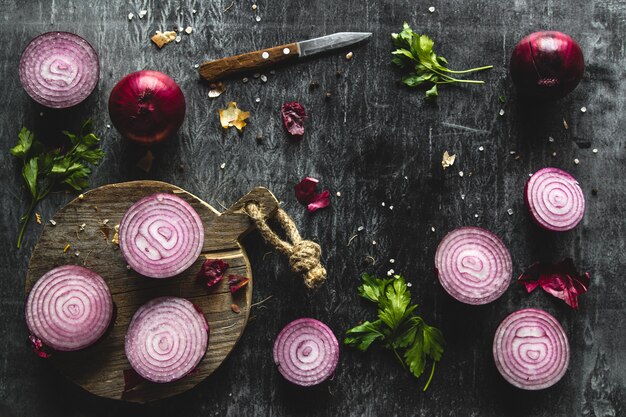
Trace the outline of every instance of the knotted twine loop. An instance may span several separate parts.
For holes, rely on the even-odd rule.
[[[293,221],[283,209],[278,208],[275,215],[281,226],[285,231],[287,236],[291,243],[285,241],[278,237],[270,228],[258,204],[254,202],[248,202],[245,206],[244,211],[255,223],[265,241],[277,249],[288,257],[291,268],[295,272],[304,274],[304,281],[306,286],[311,289],[317,288],[325,281],[327,273],[320,261],[321,251],[320,245],[310,240],[306,240],[302,239]]]

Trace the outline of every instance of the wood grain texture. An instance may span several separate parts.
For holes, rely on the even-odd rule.
[[[83,265],[99,274],[106,281],[113,298],[116,313],[112,326],[104,337],[89,348],[73,352],[55,352],[49,362],[72,381],[97,396],[135,402],[146,402],[171,396],[188,390],[206,378],[221,364],[239,339],[248,320],[252,290],[252,270],[247,257],[238,240],[255,227],[240,210],[249,201],[257,201],[267,217],[277,209],[278,203],[272,194],[264,188],[254,189],[221,215],[211,206],[189,193],[173,185],[156,181],[134,181],[99,187],[70,202],[53,217],[57,225],[47,224],[33,252],[26,277],[26,290],[27,294],[38,279],[53,267],[69,264]],[[190,300],[202,310],[210,327],[209,343],[206,354],[196,369],[190,375],[165,385],[146,381],[125,392],[124,371],[131,369],[124,351],[124,339],[129,323],[137,309],[148,301],[159,296],[175,296]],[[111,242],[115,227],[132,204],[142,198],[156,193],[172,193],[188,202],[202,218],[205,234],[201,256],[190,268],[175,277],[163,279],[146,278],[129,269],[117,245]],[[207,258],[224,260],[230,265],[225,274],[239,274],[250,278],[250,284],[234,295],[230,293],[226,278],[209,290],[195,275]],[[232,307],[236,303],[241,313],[233,312]]]
[[[199,71],[200,76],[209,81],[217,80],[223,78],[230,77],[242,72],[260,70],[269,67],[284,63],[299,57],[299,47],[296,43],[292,43],[242,54],[213,61],[200,64]]]
[[[0,202],[0,274],[0,415],[9,417],[276,416],[599,417],[624,415],[626,389],[626,326],[622,326],[626,302],[626,224],[623,211],[626,206],[626,85],[624,81],[626,25],[624,0],[434,0],[428,3],[411,0],[259,0],[256,12],[247,0],[143,0],[4,0],[2,11],[0,62],[2,111],[0,115]],[[224,209],[258,184],[272,190],[295,221],[303,236],[320,243],[329,277],[317,293],[307,292],[284,258],[272,251],[255,231],[243,240],[255,276],[252,304],[274,297],[252,308],[244,334],[224,363],[205,381],[181,395],[142,406],[100,399],[83,391],[33,355],[27,344],[23,310],[24,280],[30,254],[43,226],[30,224],[22,250],[15,250],[19,216],[26,210],[28,193],[22,185],[20,164],[6,152],[23,125],[52,140],[61,129],[76,129],[84,117],[93,116],[107,156],[91,177],[91,186],[141,179],[162,180],[184,188],[216,208]],[[442,329],[448,344],[428,391],[396,362],[394,355],[380,349],[365,354],[342,347],[334,380],[317,390],[301,391],[286,385],[272,361],[272,343],[287,322],[306,315],[326,322],[339,338],[360,320],[376,318],[376,310],[356,294],[361,271],[385,275],[390,268],[405,275],[424,320]],[[449,230],[466,224],[488,228],[499,235],[510,249],[515,276],[537,259],[558,260],[571,255],[579,269],[590,271],[592,282],[577,311],[541,292],[529,294],[515,284],[493,304],[476,308],[458,304],[440,286],[433,270],[436,245]],[[562,381],[547,391],[528,393],[510,387],[498,374],[490,351],[493,335],[500,321],[514,310],[526,307],[544,308],[561,322],[571,341],[571,365]],[[52,112],[33,103],[20,86],[17,69],[21,51],[36,34],[56,29],[74,31],[92,43],[99,55],[102,71],[97,89],[84,103],[67,112]],[[187,116],[176,138],[152,149],[156,159],[150,174],[134,166],[145,150],[130,144],[108,125],[107,98],[115,83],[126,74],[142,69],[157,69],[174,77],[186,96]],[[578,41],[586,58],[585,74],[579,86],[565,99],[544,106],[519,101],[508,74],[508,61],[514,46],[523,36],[540,29],[562,30]],[[294,40],[307,39],[343,31],[368,31],[374,34],[367,43],[352,47],[352,61],[341,50],[263,72],[269,81],[234,79],[226,83],[226,92],[216,99],[207,99],[207,83],[201,80],[194,65]],[[399,31],[404,21],[435,39],[435,51],[447,58],[454,70],[492,64],[495,68],[475,75],[486,82],[483,86],[442,86],[436,105],[424,101],[423,92],[403,88],[391,61],[390,33]],[[571,232],[556,235],[538,230],[526,213],[522,191],[528,174],[548,165],[562,168],[578,178],[588,202],[584,220]],[[320,179],[320,190],[331,190],[331,206],[311,214],[298,204],[292,187],[306,175]],[[298,100],[309,114],[303,141],[290,143],[279,114],[282,103]],[[230,100],[252,113],[242,134],[221,128],[218,113]],[[175,27],[191,25],[195,32],[159,50],[148,38],[156,31]],[[38,208],[45,222],[76,194],[56,193]],[[445,149],[458,156],[454,166],[442,172],[440,159]],[[145,9],[148,15],[128,21],[127,14]],[[368,254],[377,261],[374,265],[364,259]]]

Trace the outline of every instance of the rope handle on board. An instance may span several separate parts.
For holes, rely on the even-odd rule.
[[[304,282],[307,287],[311,289],[319,287],[325,281],[327,273],[320,260],[321,252],[321,248],[319,244],[310,240],[302,239],[298,231],[294,222],[284,210],[279,207],[274,215],[285,231],[288,239],[291,243],[283,240],[268,226],[267,221],[262,212],[258,203],[254,202],[249,202],[245,204],[244,211],[255,223],[258,229],[266,242],[274,247],[288,257],[291,268],[295,272],[304,274]]]

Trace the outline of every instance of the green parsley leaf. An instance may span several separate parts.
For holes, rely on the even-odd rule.
[[[392,63],[404,69],[409,68],[413,71],[402,78],[402,82],[409,87],[417,87],[429,82],[433,85],[426,91],[425,98],[434,100],[438,95],[437,85],[443,84],[460,83],[483,84],[483,81],[454,78],[451,74],[463,74],[493,68],[493,66],[485,66],[459,71],[448,69],[448,61],[443,57],[436,54],[433,49],[434,41],[426,35],[419,35],[413,31],[405,21],[402,32],[391,34],[393,44],[397,49],[392,52]]]
[[[21,245],[21,241],[27,225],[34,212],[36,205],[58,186],[64,184],[78,191],[88,186],[88,180],[91,170],[86,164],[96,165],[103,159],[104,153],[99,147],[99,139],[93,132],[93,123],[89,119],[83,123],[79,134],[62,131],[71,144],[71,148],[63,154],[60,149],[47,150],[43,143],[36,139],[35,135],[24,127],[18,135],[18,144],[10,149],[10,153],[23,161],[22,175],[32,198],[28,211],[20,218],[21,228],[17,243],[18,249]]]
[[[18,135],[18,142],[16,146],[10,149],[10,153],[14,156],[19,158],[24,159],[29,152],[33,142],[34,138],[34,134],[27,129],[24,126]]]
[[[397,275],[392,279],[381,279],[365,273],[361,276],[363,283],[357,288],[360,296],[377,304],[379,319],[373,322],[367,321],[348,330],[343,343],[365,352],[377,339],[387,349],[392,350],[403,366],[406,366],[413,375],[418,378],[422,375],[428,362],[432,363],[430,376],[424,388],[425,391],[433,377],[436,362],[441,360],[445,343],[442,333],[437,328],[427,325],[422,318],[413,314],[418,305],[411,303],[411,296],[403,276]]]

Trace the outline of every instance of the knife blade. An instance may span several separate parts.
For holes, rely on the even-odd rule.
[[[199,66],[199,73],[202,78],[212,81],[230,76],[240,72],[254,70],[305,57],[346,47],[369,38],[372,34],[368,32],[340,32],[321,37],[246,53],[204,63]]]

